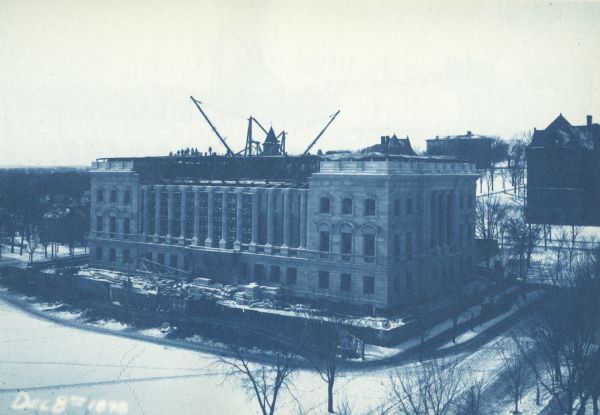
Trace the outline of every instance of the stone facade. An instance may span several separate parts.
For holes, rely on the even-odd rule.
[[[340,157],[320,160],[319,169],[303,181],[220,181],[184,178],[158,182],[151,180],[136,170],[136,159],[107,159],[94,162],[92,168],[92,196],[90,240],[90,261],[92,265],[130,271],[146,269],[182,277],[208,277],[226,283],[244,283],[255,281],[261,284],[284,286],[292,296],[357,304],[368,304],[381,309],[390,308],[409,302],[418,294],[434,295],[448,285],[465,280],[471,273],[474,239],[475,182],[477,175],[472,165],[417,157],[389,156],[376,158],[360,155],[356,159]]]

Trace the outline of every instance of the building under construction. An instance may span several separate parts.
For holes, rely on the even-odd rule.
[[[389,153],[382,144],[382,151],[310,155],[309,150],[333,120],[336,114],[301,156],[287,155],[284,144],[285,135],[261,128],[265,139],[257,142],[250,132],[244,150],[234,153],[201,109],[199,101],[193,101],[226,147],[227,155],[193,155],[158,157],[98,159],[91,167],[92,205],[90,244],[92,265],[128,271],[147,270],[175,278],[207,277],[228,284],[255,283],[282,287],[291,297],[329,300],[355,304],[367,304],[382,309],[391,308],[407,302],[419,295],[431,295],[466,279],[471,275],[474,240],[475,183],[477,174],[473,165],[444,159]],[[249,132],[257,121],[250,117]]]

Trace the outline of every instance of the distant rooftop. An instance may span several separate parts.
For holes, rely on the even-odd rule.
[[[578,126],[573,126],[561,113],[546,129],[542,130],[535,129],[532,140],[531,147],[542,147],[550,145],[558,145],[561,147],[582,147],[589,150],[596,148],[600,149],[600,125],[592,122],[592,115],[587,115],[587,124]]]
[[[466,134],[460,135],[456,135],[450,136],[450,135],[443,137],[437,136],[433,139],[429,139],[425,141],[446,140],[465,140],[484,139],[488,140],[492,137],[477,134],[473,134],[471,131],[467,131]]]

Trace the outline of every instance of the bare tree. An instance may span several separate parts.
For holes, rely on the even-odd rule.
[[[514,405],[514,414],[519,414],[519,404],[528,385],[529,375],[529,371],[524,354],[517,344],[515,339],[511,344],[511,346],[501,352],[504,372],[507,380],[508,391]]]
[[[348,334],[346,327],[346,319],[342,316],[333,313],[326,316],[317,316],[313,315],[307,320],[309,323],[304,334],[304,355],[312,364],[315,370],[327,385],[327,392],[328,412],[333,413],[335,408],[334,403],[334,389],[335,381],[339,373],[339,362],[342,358],[342,350],[340,346]]]
[[[456,361],[435,360],[420,364],[404,373],[397,370],[391,374],[389,379],[391,404],[398,414],[405,415],[448,415],[457,407],[460,394],[464,387],[462,371],[459,369]]]
[[[26,240],[27,244],[25,248],[24,248],[27,253],[29,257],[29,264],[33,263],[33,258],[34,254],[38,247],[40,243],[39,233],[38,235],[37,227],[32,224],[30,224],[26,233]]]
[[[526,165],[526,149],[532,138],[531,132],[523,133],[512,138],[509,142],[508,157],[507,156],[508,162],[507,168],[510,176],[512,186],[515,194],[518,195],[520,194],[519,188],[524,184]]]
[[[579,260],[572,272],[565,272],[559,283],[548,288],[544,298],[537,308],[537,312],[530,317],[529,329],[535,354],[538,358],[529,361],[537,380],[544,390],[551,396],[554,403],[563,414],[584,413],[587,402],[591,399],[597,409],[600,379],[600,348],[598,344],[598,335],[600,328],[600,267],[598,252],[589,252]]]
[[[521,206],[515,211],[515,215],[508,219],[506,228],[510,246],[510,253],[513,259],[516,259],[519,267],[519,275],[522,279],[524,283],[531,265],[531,256],[535,248],[541,239],[542,229],[540,225],[528,223],[525,216],[524,208]]]
[[[289,389],[293,375],[296,369],[294,356],[288,352],[276,352],[272,364],[253,364],[249,362],[248,358],[240,348],[231,346],[235,358],[221,358],[220,361],[229,368],[229,375],[237,377],[241,383],[248,395],[257,401],[263,415],[272,415],[275,413],[277,400],[282,389]]]
[[[482,395],[484,383],[482,378],[478,379],[472,379],[470,383],[462,394],[462,398],[460,403],[459,410],[455,413],[463,415],[482,415],[483,411],[482,406]]]
[[[581,233],[584,227],[580,226],[572,225],[571,228],[571,236],[567,242],[567,246],[569,254],[569,269],[573,269],[573,264],[574,254],[576,249],[577,243],[577,239]]]
[[[491,241],[499,238],[502,229],[506,220],[508,210],[508,206],[501,202],[500,198],[496,196],[489,196],[487,197],[478,198],[476,209],[476,230],[478,237],[486,241]],[[489,268],[489,261],[490,257],[489,252],[486,252],[486,260]]]

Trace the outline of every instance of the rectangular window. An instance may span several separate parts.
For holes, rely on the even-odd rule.
[[[406,213],[407,215],[411,215],[413,212],[413,203],[411,198],[408,198],[406,201]]]
[[[460,194],[460,202],[459,200],[460,209],[464,209],[464,204],[465,206],[464,199],[464,194]]]
[[[114,248],[110,248],[109,251],[109,261],[112,263],[116,262],[116,249]]]
[[[319,271],[319,289],[328,289],[329,287],[329,272],[325,271]]]
[[[395,294],[399,294],[401,290],[401,274],[399,271],[395,273],[394,282],[394,292]]]
[[[366,234],[364,235],[363,236],[363,254],[365,258],[365,261],[372,262],[375,255],[375,235],[373,234]]]
[[[288,285],[296,285],[297,281],[297,269],[295,268],[287,268],[286,273],[286,280]]]
[[[103,251],[102,247],[96,247],[96,260],[100,261],[103,260]]]
[[[353,207],[353,203],[351,198],[344,198],[342,202],[342,214],[345,215],[351,215],[352,213]]]
[[[327,257],[330,249],[330,235],[329,231],[320,231],[319,234],[319,249],[321,252],[321,256],[323,257]]]
[[[270,278],[271,276],[271,282],[275,283],[279,283],[280,281],[280,267],[278,266],[271,266],[270,269],[270,274],[271,272]]]
[[[104,202],[104,193],[102,189],[98,189],[96,192],[96,201],[100,203]]]
[[[96,219],[96,231],[98,232],[102,232],[104,227],[104,218],[102,215],[98,215]]]
[[[110,203],[116,203],[117,201],[117,191],[115,190],[111,190],[110,193]]]
[[[376,203],[375,199],[369,198],[371,199],[365,199],[364,206],[364,216],[375,216],[376,212]]]
[[[130,251],[129,249],[125,249],[121,252],[123,253],[122,261],[124,264],[128,264],[130,261]]]
[[[412,248],[412,233],[408,232],[406,235],[406,256],[409,258],[411,258],[413,249]]]
[[[116,217],[111,217],[109,220],[109,227],[110,237],[113,238],[115,237],[115,234],[117,230],[117,226]]]
[[[398,235],[394,235],[394,239],[393,252],[394,256],[399,257],[400,255],[400,236]]]
[[[331,203],[329,198],[327,197],[322,197],[320,198],[319,209],[319,213],[324,214],[330,213],[331,209]]]
[[[165,254],[163,253],[158,253],[157,257],[157,261],[160,265],[164,265],[165,263]]]
[[[342,259],[345,260],[349,260],[352,254],[352,233],[348,232],[342,232],[341,235],[341,249]]]
[[[395,199],[394,202],[394,215],[396,216],[400,216],[401,214],[401,199]]]
[[[123,194],[123,203],[126,204],[130,204],[131,202],[131,191],[129,190],[125,190]]]
[[[351,290],[351,274],[343,273],[340,276],[340,291],[343,292],[350,292]]]
[[[178,256],[175,254],[171,254],[170,257],[170,266],[174,268],[177,268],[178,264]]]
[[[263,281],[265,274],[265,270],[264,265],[260,264],[255,264],[254,267],[254,276],[256,281],[259,282]]]
[[[130,218],[124,218],[123,221],[123,231],[124,237],[126,240],[129,236],[130,232]]]
[[[374,294],[374,277],[372,276],[363,276],[363,294]]]

